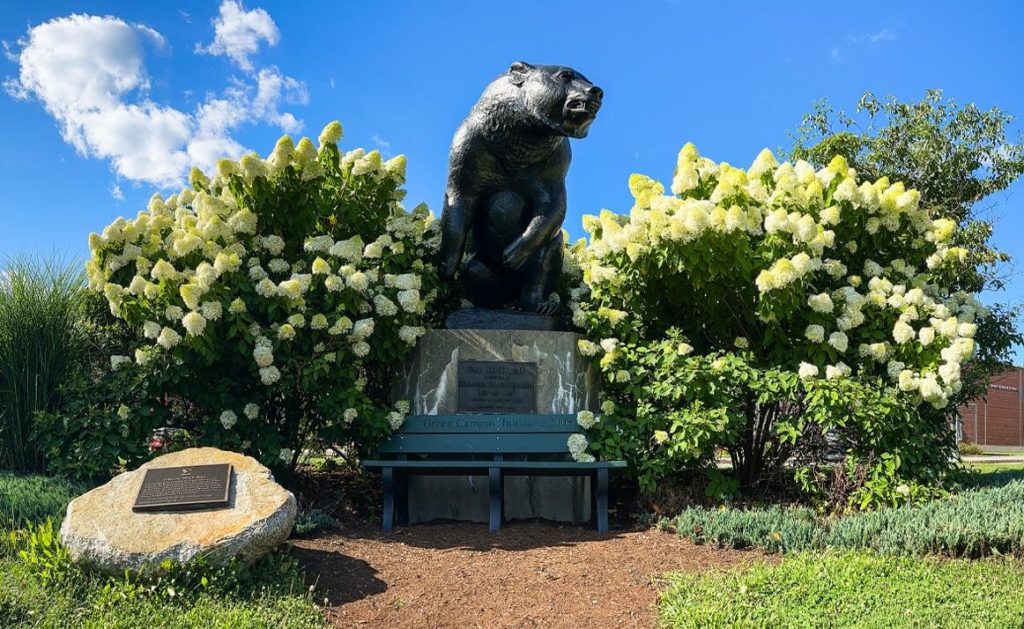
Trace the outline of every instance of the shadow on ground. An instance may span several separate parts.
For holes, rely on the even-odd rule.
[[[377,570],[364,560],[349,556],[333,549],[321,547],[293,547],[290,552],[300,563],[308,575],[316,575],[316,588],[318,603],[326,601],[329,606],[338,606],[385,592],[388,585],[377,577]]]
[[[540,520],[517,520],[505,523],[500,531],[491,532],[486,523],[476,523],[437,521],[396,527],[391,533],[384,533],[375,525],[345,526],[335,531],[337,535],[350,539],[370,540],[384,544],[400,544],[424,549],[445,550],[455,549],[482,552],[496,550],[515,551],[572,546],[584,542],[610,540],[636,529],[613,529],[607,533],[599,533],[587,524],[565,524]]]

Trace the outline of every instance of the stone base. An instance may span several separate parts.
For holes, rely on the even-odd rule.
[[[578,350],[577,342],[583,336],[570,332],[531,330],[448,329],[427,331],[407,361],[393,392],[396,400],[410,400],[412,415],[458,415],[458,366],[460,361],[499,361],[536,363],[537,368],[536,391],[536,413],[541,414],[574,414],[581,410],[597,411],[598,403],[597,371]],[[511,477],[505,479],[505,519],[540,519],[581,523],[590,520],[590,479],[583,477]],[[488,522],[488,480],[486,476],[416,476],[409,479],[409,518],[412,523],[440,519]]]
[[[555,317],[535,313],[510,310],[502,310],[479,308],[463,308],[452,313],[446,318],[445,325],[448,329],[499,330],[520,330],[553,331],[560,329],[559,322]]]
[[[410,400],[412,415],[452,415],[458,412],[458,362],[463,361],[500,361],[537,363],[537,392],[536,408],[538,414],[574,414],[581,410],[598,410],[598,376],[595,369],[578,350],[577,341],[585,337],[571,332],[524,330],[429,330],[419,341],[397,378],[393,395],[395,400]]]

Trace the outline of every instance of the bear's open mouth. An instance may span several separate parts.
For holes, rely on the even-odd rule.
[[[595,116],[600,106],[598,102],[586,99],[570,99],[565,106],[565,112],[578,115],[581,114],[591,116]]]

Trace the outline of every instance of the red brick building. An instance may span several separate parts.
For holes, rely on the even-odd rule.
[[[994,378],[991,382],[985,396],[958,409],[960,420],[958,427],[958,436],[960,441],[992,446],[1011,446],[1024,447],[1024,413],[1022,407],[1022,391],[1024,391],[1024,367],[1017,367]]]

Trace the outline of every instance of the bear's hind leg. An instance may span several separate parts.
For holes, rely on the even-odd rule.
[[[509,280],[498,275],[486,262],[474,255],[467,261],[463,275],[463,284],[466,290],[466,296],[476,307],[492,309],[499,309],[514,296],[515,290],[509,286]]]

